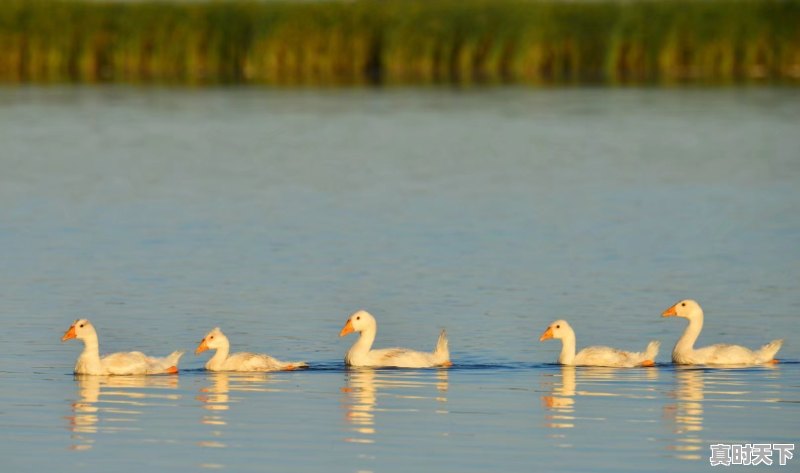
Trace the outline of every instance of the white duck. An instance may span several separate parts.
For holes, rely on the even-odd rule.
[[[288,371],[309,366],[304,362],[286,362],[278,360],[268,355],[245,352],[234,353],[229,355],[230,344],[228,339],[218,326],[209,332],[200,342],[195,352],[196,356],[209,349],[215,349],[216,352],[205,365],[206,369],[212,371],[239,371],[243,372]]]
[[[364,367],[390,367],[413,368],[442,367],[452,366],[450,359],[447,336],[445,330],[441,331],[435,350],[431,353],[416,351],[404,348],[371,349],[377,332],[377,324],[375,318],[363,309],[352,314],[340,332],[340,337],[347,335],[355,331],[361,334],[359,338],[348,351],[345,357],[345,364],[349,366]]]
[[[101,358],[99,354],[99,344],[96,330],[87,319],[77,319],[69,328],[62,337],[62,342],[74,338],[84,341],[84,350],[78,358],[74,370],[74,374],[103,375],[141,375],[173,373],[178,373],[178,362],[184,352],[176,351],[164,358],[150,357],[138,351],[130,352],[120,352],[107,355]]]
[[[660,341],[651,341],[644,352],[629,352],[604,346],[591,346],[585,348],[576,354],[576,339],[574,329],[564,320],[558,320],[551,323],[538,340],[542,341],[553,338],[562,340],[562,350],[557,362],[562,365],[583,366],[625,367],[646,366],[654,366],[654,360],[660,345]]]
[[[783,344],[783,340],[777,339],[754,351],[742,346],[725,344],[717,344],[706,347],[695,349],[694,345],[702,329],[704,317],[703,310],[695,300],[681,300],[662,313],[663,317],[677,316],[688,319],[689,324],[675,346],[672,353],[672,361],[677,364],[694,365],[698,364],[715,365],[751,365],[769,363],[777,363],[774,357]]]

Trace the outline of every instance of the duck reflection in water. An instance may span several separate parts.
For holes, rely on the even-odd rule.
[[[436,414],[446,414],[447,392],[449,388],[448,369],[421,372],[400,370],[377,370],[370,368],[351,368],[346,371],[346,386],[341,389],[346,395],[343,402],[345,418],[353,434],[345,438],[346,442],[353,443],[370,444],[375,442],[376,428],[375,416],[377,412],[393,410],[391,399],[435,400],[437,404],[434,410]],[[432,386],[436,391],[434,396],[426,395],[419,391],[429,391]],[[387,401],[378,405],[379,396]],[[435,380],[429,380],[430,374],[435,374]]]
[[[341,390],[348,394],[345,403],[345,418],[357,436],[345,438],[346,442],[359,443],[371,443],[375,441],[370,437],[375,433],[374,424],[374,413],[376,401],[375,370],[368,368],[348,370],[346,377],[346,386]]]
[[[202,416],[200,423],[215,427],[210,433],[213,439],[199,442],[200,447],[221,448],[227,445],[220,441],[224,434],[221,428],[228,424],[223,412],[230,410],[231,404],[237,403],[240,399],[230,393],[241,392],[262,392],[277,391],[266,387],[272,381],[266,372],[249,372],[245,373],[229,372],[208,372],[207,379],[211,384],[200,389],[200,393],[196,398],[201,404],[202,408],[210,412]]]
[[[73,443],[70,448],[74,450],[87,450],[92,448],[95,435],[133,429],[136,427],[123,427],[119,425],[131,425],[146,408],[160,404],[166,401],[178,401],[182,396],[178,393],[165,392],[165,390],[177,390],[179,386],[179,378],[172,376],[111,376],[75,375],[78,392],[78,398],[72,404],[72,415],[65,417],[69,422],[69,428],[72,434]]]
[[[675,436],[675,443],[668,445],[667,449],[673,451],[676,458],[687,460],[702,460],[704,456],[703,450],[705,446],[702,439],[704,409],[703,404],[705,396],[705,378],[706,374],[704,369],[686,368],[677,367],[675,373],[677,385],[675,390],[669,395],[675,399],[674,403],[669,404],[664,407],[664,417],[671,422]]]
[[[771,364],[753,368],[737,368],[715,369],[681,366],[675,368],[676,388],[667,394],[676,401],[664,406],[663,416],[674,435],[667,444],[667,448],[676,458],[695,461],[708,461],[708,446],[714,438],[704,437],[704,425],[713,411],[708,408],[748,408],[757,402],[773,404],[782,400],[773,389],[776,385],[772,382],[780,376],[780,365]],[[714,424],[724,423],[724,415],[717,415]],[[758,385],[758,390],[750,390],[752,385]]]
[[[551,394],[540,397],[544,406],[548,412],[545,415],[545,426],[551,428],[573,428],[575,419],[574,415],[575,409],[574,410],[576,391],[576,366],[561,366],[560,381],[553,375],[553,379],[545,382],[552,384]]]
[[[578,423],[597,422],[606,422],[608,418],[601,416],[579,416],[577,407],[580,402],[579,397],[587,401],[591,398],[620,397],[631,399],[652,399],[655,395],[650,384],[658,378],[658,370],[648,369],[634,370],[604,367],[578,367],[561,365],[558,373],[547,372],[542,374],[542,384],[548,393],[540,397],[545,410],[545,427],[554,429],[547,437],[559,440],[558,447],[568,448],[574,446],[565,440],[567,436],[567,429],[576,428]],[[643,386],[639,389],[630,390],[614,387],[618,385],[627,387],[632,384]],[[585,407],[590,412],[597,412],[591,404]],[[578,390],[577,378],[579,378],[584,389]]]

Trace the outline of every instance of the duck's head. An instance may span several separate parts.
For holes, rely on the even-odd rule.
[[[62,337],[62,342],[72,339],[78,339],[82,340],[92,334],[96,334],[95,329],[87,319],[78,319],[69,327]]]
[[[552,322],[542,334],[539,340],[542,341],[553,338],[556,339],[563,339],[567,334],[574,333],[570,325],[564,320],[557,320]]]
[[[202,339],[196,349],[195,354],[198,355],[203,352],[210,349],[217,349],[221,347],[227,342],[227,338],[219,327],[215,327]]]
[[[371,314],[364,310],[359,310],[351,315],[342,329],[339,335],[340,337],[345,336],[353,332],[361,332],[369,328],[376,328],[376,323],[375,319]]]
[[[689,299],[683,300],[676,303],[662,313],[662,317],[668,317],[675,316],[690,319],[694,319],[702,316],[703,314],[701,307],[696,301]]]

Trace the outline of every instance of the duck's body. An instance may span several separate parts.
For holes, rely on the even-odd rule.
[[[95,328],[85,319],[79,319],[69,328],[62,338],[62,342],[76,337],[84,342],[84,350],[78,358],[74,370],[74,374],[101,375],[143,375],[177,373],[179,360],[184,352],[176,351],[165,357],[150,357],[141,352],[119,352],[100,357],[98,337]]]
[[[650,341],[644,352],[632,352],[604,346],[594,346],[586,347],[575,355],[573,365],[579,366],[631,367],[642,366],[653,366],[655,357],[661,343],[657,341]],[[570,364],[565,362],[561,361],[562,357],[561,355],[558,361],[562,364]]]
[[[672,354],[672,361],[677,364],[692,365],[753,365],[777,362],[774,357],[783,344],[783,340],[776,339],[756,350],[752,350],[742,346],[727,344],[717,344],[701,348],[694,348],[694,345],[702,330],[704,319],[703,310],[695,300],[683,300],[673,305],[661,315],[665,317],[676,316],[685,318],[690,322],[674,348]]]
[[[755,351],[742,346],[727,344],[717,344],[697,349],[685,350],[673,349],[672,360],[675,364],[693,365],[703,364],[708,365],[750,365],[772,363],[776,362],[775,354],[780,350],[783,340],[775,340]]]
[[[404,348],[392,348],[369,350],[363,350],[355,345],[345,354],[345,364],[349,366],[362,367],[387,367],[410,368],[421,368],[441,366],[449,366],[449,356],[443,354],[441,349],[433,352],[422,352]],[[442,331],[437,346],[447,343],[446,332]]]
[[[640,366],[653,366],[660,345],[659,341],[651,341],[644,352],[630,352],[604,346],[590,346],[576,353],[576,342],[575,333],[571,326],[564,320],[559,320],[550,324],[541,336],[540,341],[554,338],[562,340],[562,349],[558,359],[559,364],[571,366],[633,367]]]
[[[446,332],[442,329],[434,352],[422,352],[404,348],[390,348],[373,350],[372,346],[377,332],[377,324],[373,316],[364,310],[352,314],[339,335],[344,336],[355,331],[360,333],[360,337],[347,352],[344,360],[346,365],[357,367],[383,367],[416,368],[442,367],[451,366],[448,343]]]
[[[210,331],[199,344],[195,353],[198,354],[208,349],[215,349],[216,353],[212,357],[205,365],[206,369],[212,371],[238,371],[245,372],[286,371],[309,366],[304,362],[284,362],[265,354],[242,352],[230,354],[230,341],[218,327]]]

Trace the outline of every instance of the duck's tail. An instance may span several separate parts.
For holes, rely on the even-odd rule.
[[[308,368],[310,366],[305,362],[297,361],[299,362],[287,362],[282,368],[282,370],[286,371],[290,371],[300,369]]]
[[[433,355],[437,365],[449,366],[451,365],[450,361],[449,344],[447,337],[446,330],[443,329],[441,332],[437,341],[436,347],[433,353]]]
[[[147,372],[149,374],[161,374],[165,373],[172,374],[178,373],[178,366],[179,360],[184,353],[183,351],[175,351],[163,358],[149,358]]]
[[[654,340],[650,341],[645,350],[644,355],[644,359],[643,366],[654,366],[654,361],[658,353],[660,346],[660,341]]]
[[[184,353],[183,351],[174,351],[164,359],[164,363],[165,369],[168,373],[177,373],[179,361]]]
[[[784,339],[777,339],[768,343],[761,347],[758,351],[758,358],[760,363],[776,362],[775,356],[782,346]]]

